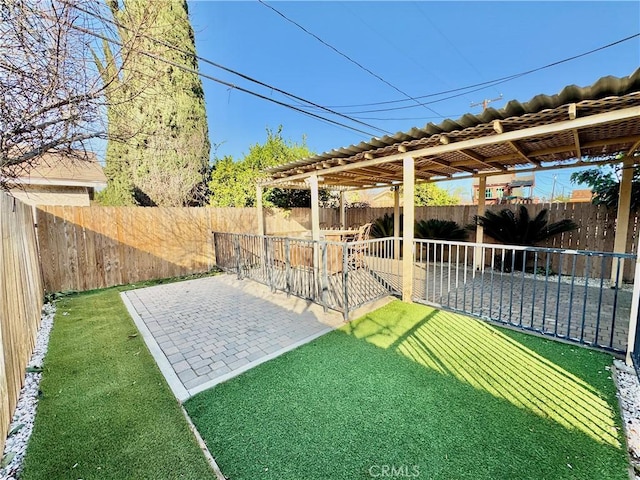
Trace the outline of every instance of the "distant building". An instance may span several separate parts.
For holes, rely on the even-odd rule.
[[[486,205],[491,205],[515,203],[533,203],[533,189],[535,185],[535,178],[534,174],[528,174],[518,175],[514,173],[500,175],[488,176],[484,193]],[[479,196],[479,178],[472,178],[473,194],[473,203],[477,205]]]
[[[384,191],[378,193],[371,198],[369,202],[370,206],[373,208],[394,207],[394,192],[389,189],[385,189]]]
[[[570,198],[570,202],[592,202],[593,192],[589,189],[579,189],[577,190],[573,190]]]
[[[88,153],[85,159],[71,159],[57,153],[47,153],[38,159],[32,168],[11,181],[10,193],[16,198],[30,205],[55,205],[88,206],[93,198],[95,191],[106,187],[107,180],[101,167],[94,153]]]

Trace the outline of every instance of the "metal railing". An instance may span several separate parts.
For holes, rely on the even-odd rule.
[[[380,239],[357,242],[343,242],[315,241],[306,239],[214,232],[214,244],[217,266],[225,271],[235,273],[241,278],[249,278],[269,286],[273,291],[278,290],[320,304],[324,307],[342,312],[346,320],[351,311],[363,305],[388,295],[396,291],[400,276],[399,267],[391,263],[394,249],[393,239]]]
[[[428,240],[415,240],[414,299],[421,302],[565,340],[617,352],[626,352],[632,289],[622,283],[622,261],[635,259],[635,255],[606,252],[597,252]]]
[[[631,308],[632,288],[622,282],[622,262],[635,260],[635,255],[611,253],[429,240],[414,240],[413,300],[564,340],[620,353],[626,351]],[[308,239],[223,233],[215,232],[214,239],[217,266],[241,278],[250,278],[277,290],[315,302],[327,308],[342,312],[346,320],[356,308],[388,295],[400,295],[402,290],[401,239],[389,238],[352,242],[313,241]]]

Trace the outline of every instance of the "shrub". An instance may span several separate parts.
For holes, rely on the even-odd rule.
[[[415,237],[421,239],[431,239],[456,241],[465,240],[467,237],[467,231],[461,227],[454,221],[446,220],[430,219],[428,220],[417,221],[415,227]]]
[[[507,208],[497,213],[487,211],[484,216],[474,216],[475,224],[470,227],[475,229],[477,225],[483,226],[485,234],[505,245],[531,246],[556,235],[574,230],[579,227],[573,221],[566,219],[548,224],[548,209],[544,209],[532,219],[526,207],[521,205],[517,214]],[[526,269],[525,251],[516,251],[513,257],[511,251],[507,250],[505,254],[504,265],[502,265],[502,255],[496,257],[496,265],[506,271],[517,270],[521,270],[524,264]]]
[[[379,238],[394,237],[394,214],[386,214],[382,217],[378,217],[373,223],[370,232],[370,238]],[[400,215],[400,236],[402,235],[403,221],[403,215]]]

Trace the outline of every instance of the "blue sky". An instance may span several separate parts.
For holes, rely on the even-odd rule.
[[[576,55],[640,32],[640,2],[277,2],[271,5],[411,97],[426,95],[511,75]],[[483,110],[469,104],[503,96],[491,106],[500,108],[513,98],[525,102],[539,93],[555,94],[568,84],[588,85],[605,75],[627,76],[640,66],[640,39],[634,39],[609,49],[492,87],[429,105],[430,109],[407,102],[379,106],[343,107],[349,105],[406,99],[400,92],[359,68],[257,1],[227,2],[188,1],[198,54],[256,79],[354,117],[373,126],[393,133]],[[319,153],[372,138],[368,135],[337,127],[204,79],[204,86],[211,142],[217,145],[217,154],[242,158],[252,144],[264,142],[267,127],[275,129],[282,124],[284,137],[299,142],[304,136],[310,148]],[[550,195],[553,175],[557,173],[556,193],[570,193],[569,169],[536,174],[536,196]],[[281,101],[292,102],[281,95],[205,64],[199,65],[202,72]],[[470,181],[440,183],[446,188],[470,191]],[[391,106],[413,106],[393,111],[363,112]],[[346,122],[379,137],[380,131]]]

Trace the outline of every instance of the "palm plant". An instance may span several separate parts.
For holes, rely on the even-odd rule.
[[[370,238],[385,238],[394,236],[394,214],[385,214],[385,215],[376,219],[373,223],[370,232]],[[400,214],[400,232],[402,232],[403,218]]]
[[[434,219],[425,220],[417,221],[415,225],[415,237],[422,239],[452,240],[450,241],[465,240],[467,237],[467,231],[459,226],[455,221]]]
[[[484,216],[474,216],[475,225],[470,226],[476,229],[476,225],[483,226],[485,234],[499,242],[506,245],[532,246],[549,238],[559,234],[577,229],[579,227],[573,221],[566,219],[552,223],[548,223],[548,209],[542,210],[532,219],[526,207],[521,205],[517,214],[508,209],[504,209],[497,213],[487,211]],[[525,252],[516,250],[514,257],[511,251],[505,251],[504,265],[501,257],[497,263],[504,271],[521,270],[526,263]]]
[[[419,239],[445,240],[456,241],[465,240],[467,236],[466,230],[460,227],[455,221],[434,219],[416,221],[415,226],[415,237]],[[451,247],[450,246],[445,249],[445,245],[438,245],[431,243],[421,245],[422,252],[419,258],[432,258],[434,261],[441,260],[447,261]]]

